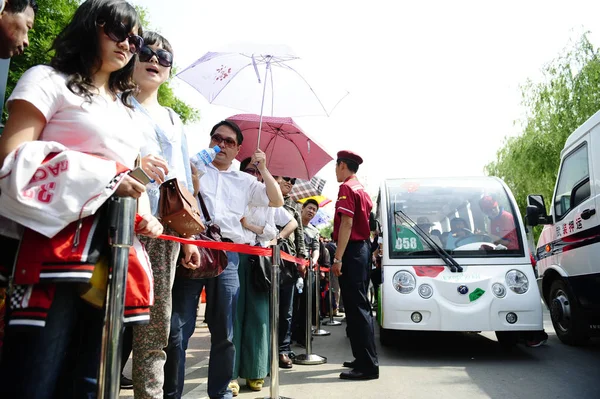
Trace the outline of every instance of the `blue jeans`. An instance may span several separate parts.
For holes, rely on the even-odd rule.
[[[232,391],[227,387],[232,378],[235,358],[235,348],[233,342],[233,327],[239,290],[239,279],[238,274],[239,254],[232,252],[227,252],[229,264],[224,272],[216,278],[208,279],[189,279],[176,277],[172,292],[172,309],[171,324],[165,369],[164,397],[179,399],[183,394],[185,371],[185,354],[190,338],[193,334],[195,328],[197,308],[202,289],[206,288],[206,319],[211,335],[211,345],[208,376],[208,393],[210,398],[232,398]]]
[[[2,361],[0,368],[0,398],[40,399],[51,398],[97,398],[97,378],[101,347],[101,340],[104,312],[88,305],[81,300],[73,284],[57,284],[55,295],[47,317],[45,327],[17,326],[7,326]]]
[[[279,342],[279,354],[284,354],[289,355],[291,348],[292,322],[294,298],[295,284],[280,285],[279,322],[278,336]]]

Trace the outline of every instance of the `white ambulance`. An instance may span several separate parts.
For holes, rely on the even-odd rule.
[[[445,178],[391,179],[383,182],[377,202],[377,216],[381,225],[383,242],[382,277],[377,314],[380,327],[380,338],[383,345],[395,344],[395,330],[458,331],[471,332],[494,331],[500,343],[508,346],[516,344],[520,338],[542,331],[542,306],[523,226],[513,195],[500,179],[489,177]]]
[[[561,153],[561,163],[550,208],[550,216],[547,215],[544,199],[541,195],[532,195],[528,196],[527,219],[529,225],[545,224],[537,245],[538,284],[544,300],[550,311],[553,324],[557,335],[563,343],[574,345],[582,344],[591,336],[600,335],[600,217],[597,212],[600,202],[600,112],[599,111],[569,136]]]

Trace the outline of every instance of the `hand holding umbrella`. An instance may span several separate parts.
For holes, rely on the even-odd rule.
[[[259,170],[261,174],[267,169],[266,166],[266,156],[264,152],[259,148],[257,148],[253,154],[251,158],[251,164],[255,165]]]

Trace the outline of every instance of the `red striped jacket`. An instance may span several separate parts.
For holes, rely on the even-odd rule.
[[[10,299],[11,309],[10,325],[22,325],[43,327],[54,296],[56,283],[89,283],[95,265],[99,260],[101,255],[105,255],[108,250],[108,231],[106,212],[100,211],[97,214],[72,223],[52,238],[46,237],[29,229],[25,229],[17,256],[14,275],[14,289]],[[149,260],[145,250],[136,237],[130,250],[125,302],[125,323],[130,324],[148,323],[149,319],[149,308],[153,302],[153,294],[152,273]]]

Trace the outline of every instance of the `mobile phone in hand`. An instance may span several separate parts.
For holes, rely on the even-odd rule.
[[[141,183],[145,185],[149,183],[154,182],[153,181],[146,173],[141,167],[137,167],[129,173],[129,175]]]

